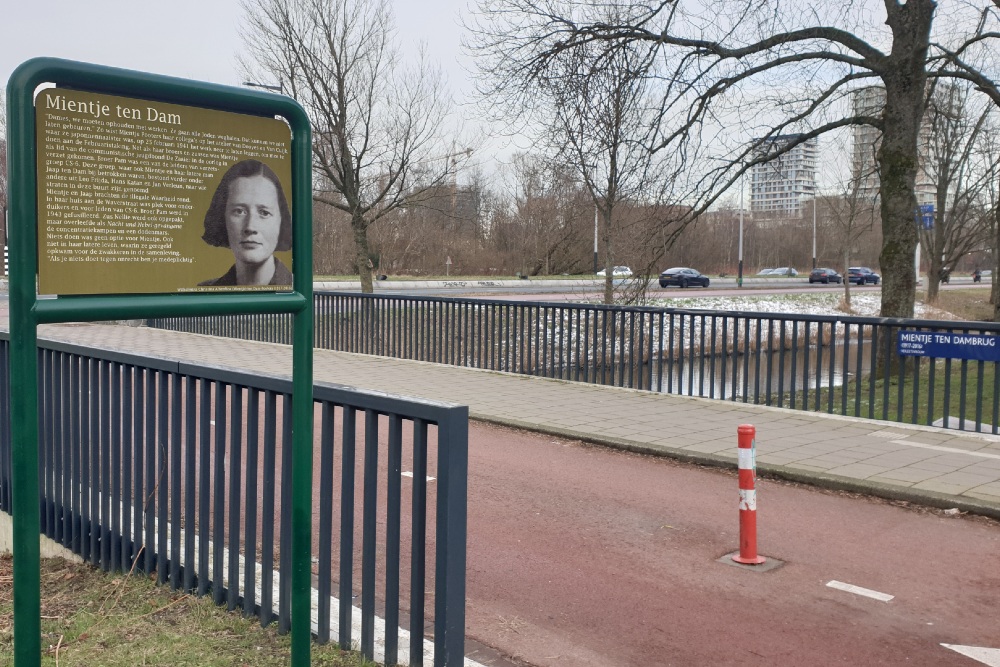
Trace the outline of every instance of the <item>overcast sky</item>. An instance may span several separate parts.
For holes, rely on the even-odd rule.
[[[149,2],[145,0],[33,0],[4,3],[3,33],[0,39],[0,75],[5,83],[18,64],[33,57],[50,56],[237,86],[241,82],[235,66],[235,56],[241,49],[238,27],[242,14],[239,0],[173,0],[169,2]],[[466,85],[460,63],[461,59],[459,13],[465,9],[465,0],[395,0],[399,45],[411,54],[422,39],[432,55],[446,71],[456,96],[460,96]]]
[[[169,2],[150,2],[146,0],[13,0],[4,3],[3,28],[0,38],[0,79],[5,85],[14,68],[32,57],[49,56],[228,85],[241,85],[242,79],[236,65],[236,55],[242,51],[238,28],[242,18],[241,0],[173,0]],[[442,67],[456,102],[465,102],[473,89],[466,71],[472,64],[462,55],[460,15],[467,11],[467,0],[394,0],[398,45],[404,54],[416,54],[419,44],[424,43],[432,59]],[[473,161],[492,172],[497,166],[493,157],[510,153],[506,141],[490,141],[490,150],[479,150]],[[458,109],[466,117],[473,114],[467,106]]]

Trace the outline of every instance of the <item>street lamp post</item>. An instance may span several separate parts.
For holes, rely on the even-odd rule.
[[[813,221],[812,254],[812,269],[817,269],[817,253],[816,249],[817,245],[817,200],[814,195],[813,206]]]
[[[743,273],[744,269],[743,254],[744,222],[744,202],[742,178],[741,177],[740,190],[739,230],[738,243],[738,269],[737,286],[742,288],[743,284]]]

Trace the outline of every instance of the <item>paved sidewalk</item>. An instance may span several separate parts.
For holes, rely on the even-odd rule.
[[[759,472],[827,487],[859,491],[944,508],[954,508],[1000,518],[1000,437],[925,427],[662,394],[345,353],[316,350],[314,362],[315,380],[467,405],[473,418],[641,452],[661,454],[700,463],[736,465],[736,426],[749,422],[757,427],[757,463]],[[287,376],[291,375],[290,347],[124,326],[76,323],[41,326],[38,337],[107,349]]]

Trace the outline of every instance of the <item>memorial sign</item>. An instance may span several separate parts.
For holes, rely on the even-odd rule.
[[[287,195],[291,190],[291,136],[288,124],[278,119],[60,88],[42,89],[35,98],[37,165],[39,293],[62,295],[278,290],[291,290],[291,209]]]
[[[899,355],[958,359],[1000,362],[1000,336],[990,334],[955,333],[900,330],[897,336],[897,350]]]

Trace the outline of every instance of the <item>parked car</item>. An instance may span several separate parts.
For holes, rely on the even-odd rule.
[[[668,269],[660,274],[659,279],[659,283],[660,287],[665,288],[671,285],[685,288],[691,285],[699,285],[707,288],[710,283],[709,277],[692,268],[680,267],[676,267]]]
[[[778,268],[772,269],[769,275],[776,276],[786,276],[793,277],[798,275],[797,270],[791,267],[780,267]]]
[[[632,270],[627,266],[614,266],[612,270],[612,277],[628,277],[633,275]],[[603,277],[607,274],[605,269],[601,269],[596,275]]]
[[[773,270],[773,268],[764,268],[759,271],[758,271],[757,275],[761,276],[766,275],[770,275],[770,274]]]
[[[811,271],[809,277],[809,283],[811,284],[819,282],[825,284],[832,283],[841,284],[844,278],[835,270],[827,268],[816,268]]]
[[[860,285],[869,284],[879,285],[881,279],[880,275],[867,267],[849,267],[847,273],[848,279],[851,283]]]

